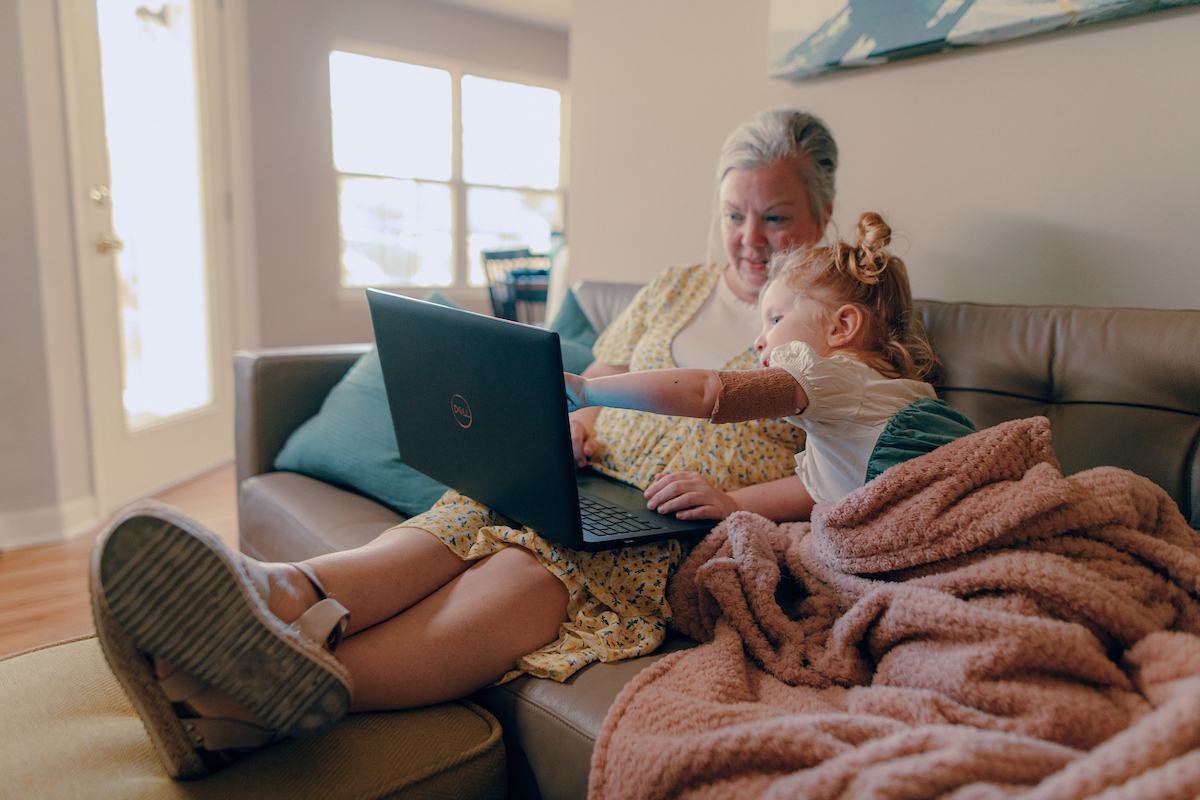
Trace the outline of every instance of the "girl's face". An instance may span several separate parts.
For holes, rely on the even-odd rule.
[[[823,321],[822,306],[810,296],[800,295],[782,280],[776,280],[766,290],[759,301],[764,328],[755,343],[763,367],[770,367],[770,355],[776,347],[794,341],[802,341],[810,345],[819,356],[828,356],[833,350],[829,340],[832,329],[827,330],[828,323]]]
[[[754,302],[767,279],[767,264],[772,254],[798,246],[811,244],[820,240],[823,230],[813,219],[805,189],[795,169],[787,162],[779,161],[769,165],[748,170],[730,170],[722,180],[719,197],[722,237],[730,267],[726,271],[727,280],[737,296],[748,302]]]

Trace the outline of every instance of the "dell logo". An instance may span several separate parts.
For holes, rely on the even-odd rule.
[[[460,395],[456,394],[451,397],[451,411],[457,423],[464,428],[469,428],[472,422],[472,414],[468,402]]]

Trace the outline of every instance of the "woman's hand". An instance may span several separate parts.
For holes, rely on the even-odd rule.
[[[594,430],[594,422],[599,410],[598,408],[590,408],[580,412],[576,412],[569,415],[570,430],[576,467],[581,468],[586,467],[590,458],[596,451],[598,444]]]
[[[644,492],[649,509],[665,514],[673,514],[679,519],[723,519],[741,508],[730,494],[720,491],[705,478],[697,473],[688,471],[660,475]]]
[[[575,460],[577,468],[586,467],[590,457],[596,452],[599,444],[595,436],[595,422],[601,410],[600,406],[591,406],[569,413],[570,428]],[[609,365],[596,360],[584,370],[578,378],[585,379],[628,372],[628,366]],[[568,374],[564,373],[565,378],[568,382],[569,404],[571,391]]]

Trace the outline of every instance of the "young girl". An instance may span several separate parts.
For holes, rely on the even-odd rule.
[[[939,400],[927,379],[937,362],[922,329],[913,318],[911,294],[904,264],[886,250],[892,231],[878,214],[866,213],[858,221],[855,246],[839,240],[833,246],[782,253],[772,259],[770,278],[759,297],[763,329],[755,344],[763,369],[747,370],[664,369],[587,379],[566,373],[570,411],[596,405],[710,419],[715,423],[782,417],[807,432],[806,447],[795,457],[810,513],[813,503],[838,501],[891,466],[927,452],[975,430],[971,421]]]

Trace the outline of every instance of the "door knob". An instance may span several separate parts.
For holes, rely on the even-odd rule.
[[[99,253],[118,252],[124,249],[124,242],[114,234],[102,233],[96,237],[96,249]]]

